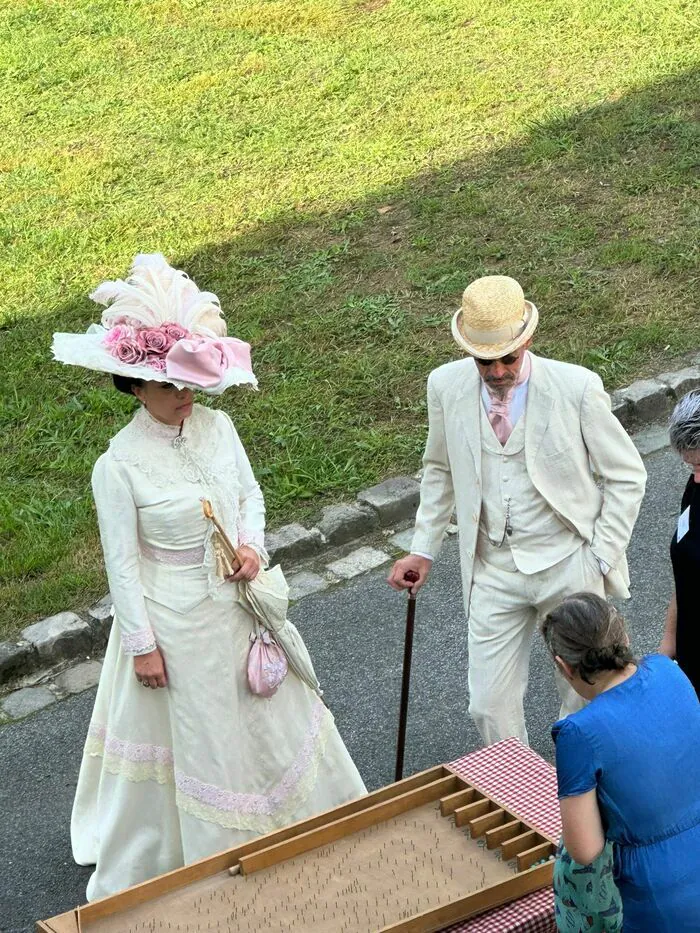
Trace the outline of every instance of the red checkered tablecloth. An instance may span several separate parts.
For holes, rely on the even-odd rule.
[[[515,738],[510,738],[449,763],[448,767],[536,829],[557,840],[561,830],[557,792],[556,772],[553,766]],[[473,919],[450,926],[445,932],[454,933],[553,933],[555,929],[552,889],[546,888],[523,897],[514,902],[489,911]]]

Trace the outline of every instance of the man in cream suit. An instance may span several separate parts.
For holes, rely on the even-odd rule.
[[[472,357],[445,364],[429,374],[427,395],[429,427],[420,500],[410,554],[395,563],[388,581],[396,590],[412,586],[403,577],[409,569],[419,574],[414,591],[424,584],[455,508],[459,530],[462,583],[468,626],[470,712],[486,744],[514,735],[527,742],[523,703],[527,685],[531,640],[537,621],[566,596],[579,590],[627,598],[629,581],[625,554],[644,493],[646,472],[635,447],[613,413],[599,376],[584,368],[535,356],[529,352],[539,313],[513,278],[489,275],[470,284],[452,321],[453,338]],[[563,717],[581,706],[579,700],[563,679],[558,679]]]

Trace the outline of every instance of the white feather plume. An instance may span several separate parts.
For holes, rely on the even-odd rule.
[[[226,326],[217,296],[210,292],[202,292],[185,273],[170,266],[162,253],[136,255],[129,276],[126,280],[105,281],[93,291],[90,297],[98,303],[109,306],[102,314],[101,324],[108,329],[122,323],[140,327],[155,327],[167,322],[176,323],[193,333],[205,336],[226,336]]]

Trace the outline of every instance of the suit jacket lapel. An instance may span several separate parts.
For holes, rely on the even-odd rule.
[[[548,426],[555,399],[550,381],[545,368],[537,357],[531,354],[531,372],[528,384],[528,392],[525,413],[525,452],[528,471],[532,476],[532,469],[543,438]]]
[[[480,420],[481,390],[481,381],[475,364],[471,362],[465,369],[464,378],[455,394],[455,412],[463,436],[473,459],[476,476],[481,476],[481,443]]]

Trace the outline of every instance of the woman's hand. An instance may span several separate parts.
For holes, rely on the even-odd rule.
[[[237,571],[226,578],[229,581],[254,580],[260,569],[261,560],[256,551],[245,545],[238,547],[237,552],[241,559],[241,564]]]
[[[157,647],[156,649],[146,654],[135,656],[133,660],[136,679],[142,684],[152,688],[165,687],[168,683],[164,660],[160,651]]]

